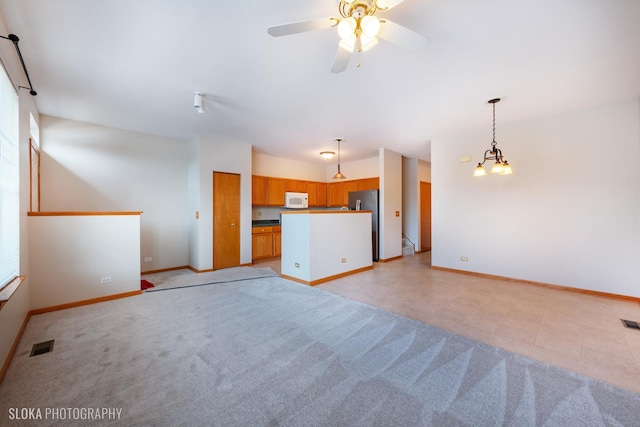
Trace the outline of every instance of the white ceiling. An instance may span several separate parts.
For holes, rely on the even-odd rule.
[[[322,162],[319,151],[336,148],[333,137],[345,137],[341,159],[346,162],[374,156],[381,146],[408,156],[430,160],[430,140],[452,131],[487,126],[487,141],[478,141],[481,150],[491,138],[491,106],[485,102],[498,96],[504,100],[496,106],[498,141],[501,124],[640,96],[640,0],[408,0],[381,15],[428,37],[431,41],[423,51],[406,51],[383,41],[360,57],[361,66],[357,69],[355,56],[344,73],[329,73],[339,39],[335,28],[275,38],[267,34],[268,26],[337,15],[336,0],[91,0],[0,0],[0,9],[10,33],[20,36],[20,47],[36,92],[36,107],[44,114],[158,135],[188,139],[200,133],[248,143],[264,154],[312,162]],[[193,111],[194,91],[206,92],[206,114]]]

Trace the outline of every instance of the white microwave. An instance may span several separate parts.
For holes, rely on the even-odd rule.
[[[297,208],[299,209],[304,208],[308,208],[308,194],[306,193],[289,192],[285,192],[285,208]]]

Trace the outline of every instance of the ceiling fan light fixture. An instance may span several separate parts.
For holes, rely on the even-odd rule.
[[[367,15],[362,18],[360,24],[361,29],[363,35],[368,37],[373,38],[377,36],[380,30],[381,26],[379,19],[375,16]]]
[[[338,25],[338,31],[339,35],[342,40],[348,39],[355,38],[355,34],[357,27],[357,23],[356,19],[352,17],[347,17],[349,18],[342,19]]]
[[[375,37],[367,37],[363,34],[360,38],[360,48],[362,52],[366,52],[367,51],[373,47],[378,44],[378,39]]]

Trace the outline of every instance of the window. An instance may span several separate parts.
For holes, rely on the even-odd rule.
[[[0,288],[15,278],[19,273],[19,166],[18,133],[18,96],[4,68],[0,66]]]

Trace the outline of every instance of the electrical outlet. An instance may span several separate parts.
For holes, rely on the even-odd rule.
[[[145,257],[144,260],[144,262],[152,262],[152,257]]]
[[[461,255],[460,260],[466,262],[468,261],[468,257],[464,256],[462,256]]]
[[[347,259],[346,258],[342,258],[341,262],[344,263],[346,263]]]
[[[102,284],[111,283],[111,276],[106,276],[108,277],[104,277],[100,278],[100,283]]]

